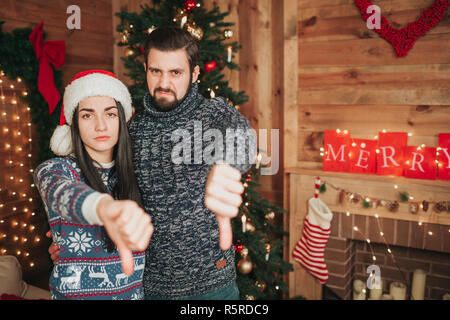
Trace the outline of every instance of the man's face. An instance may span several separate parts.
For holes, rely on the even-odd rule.
[[[161,51],[154,48],[150,50],[147,61],[146,72],[147,83],[149,92],[157,108],[162,111],[169,111],[175,109],[178,105],[186,96],[190,88],[191,84],[197,81],[199,73],[199,66],[195,67],[191,76],[188,58],[185,49],[181,49],[172,51]]]

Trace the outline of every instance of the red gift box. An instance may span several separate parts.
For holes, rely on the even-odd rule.
[[[435,180],[437,172],[436,157],[436,147],[419,147],[409,146],[405,147],[404,160],[404,176],[409,178],[424,179],[428,179]]]
[[[403,176],[403,155],[404,149],[407,145],[407,133],[399,132],[380,132],[378,138],[378,146],[379,152],[377,155],[377,174],[382,175],[390,175]]]
[[[377,169],[376,163],[377,155],[376,151],[377,147],[377,140],[356,139],[352,139],[352,143],[350,147],[349,157],[350,159],[350,171],[357,173],[364,173],[375,174]]]
[[[439,159],[438,170],[438,175],[439,179],[448,180],[450,180],[450,133],[440,133],[439,136],[438,161]]]
[[[323,171],[349,172],[349,158],[348,154],[350,149],[350,133],[346,130],[342,131],[338,129],[339,130],[324,130],[324,146],[323,167]]]

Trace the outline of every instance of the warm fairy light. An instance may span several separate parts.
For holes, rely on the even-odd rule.
[[[394,189],[398,189],[398,185],[394,185]]]
[[[386,129],[383,129],[382,132],[385,133],[387,132]]]
[[[31,262],[30,265],[30,267],[34,267],[35,263],[34,265],[34,262]]]
[[[380,232],[380,236],[384,236],[384,233],[382,232]]]
[[[428,233],[430,236],[433,235],[432,231],[428,231]]]
[[[370,239],[368,239],[366,240],[369,245],[371,241],[370,240]]]
[[[358,227],[356,226],[355,226],[352,228],[356,231],[358,231]]]
[[[336,132],[339,134],[341,131],[339,128],[335,130],[337,131]]]
[[[417,225],[422,226],[422,222],[421,221],[417,223],[419,224]]]
[[[413,135],[410,131],[408,134],[409,138],[410,137]]]
[[[346,214],[346,216],[350,216],[350,212],[347,211]]]

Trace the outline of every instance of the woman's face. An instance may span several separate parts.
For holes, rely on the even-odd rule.
[[[94,96],[85,98],[79,103],[78,112],[78,122],[80,135],[86,149],[92,159],[102,163],[112,162],[113,149],[118,141],[119,131],[119,117],[117,105],[113,98],[104,96]]]

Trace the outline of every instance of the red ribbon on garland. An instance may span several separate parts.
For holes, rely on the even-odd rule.
[[[29,41],[31,42],[37,58],[39,62],[38,89],[39,91],[46,101],[49,107],[49,114],[52,114],[61,97],[55,85],[54,80],[53,71],[50,65],[57,69],[64,64],[65,58],[65,41],[43,41],[43,26],[44,22],[42,21],[32,32],[29,37]]]

